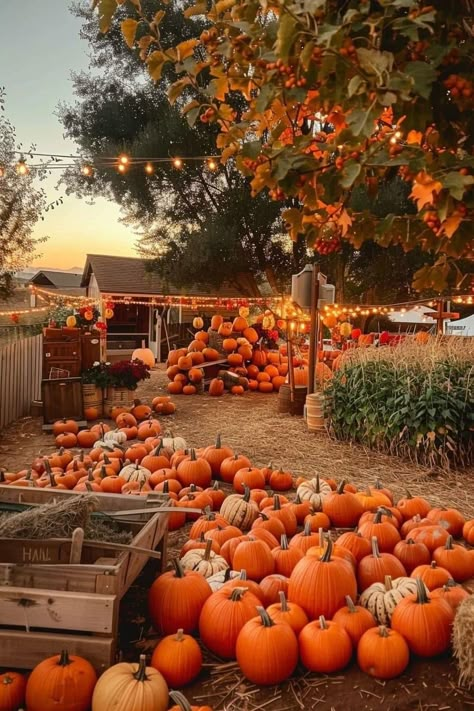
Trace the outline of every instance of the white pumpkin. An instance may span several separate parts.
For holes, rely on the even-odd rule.
[[[416,579],[407,577],[400,577],[393,580],[390,576],[386,576],[384,583],[378,582],[373,584],[363,591],[359,599],[359,604],[369,610],[380,625],[389,625],[394,609],[401,600],[411,594],[416,594],[417,590]]]
[[[316,477],[310,480],[302,482],[297,489],[297,494],[301,501],[310,501],[313,507],[314,511],[321,511],[324,499],[330,494],[332,490],[329,484],[325,481],[320,482],[319,473]]]
[[[254,501],[250,500],[250,491],[246,486],[244,495],[234,494],[230,495],[225,498],[220,508],[220,513],[230,525],[233,525],[243,531],[249,530],[258,516],[259,512],[258,506]]]
[[[101,449],[105,451],[106,452],[110,452],[114,451],[115,447],[115,443],[113,441],[109,440],[102,439],[96,441],[93,446],[93,449]]]
[[[183,569],[191,570],[200,573],[203,577],[208,578],[222,571],[225,571],[229,566],[225,559],[211,550],[212,540],[209,539],[205,549],[193,549],[187,552],[180,560]]]
[[[207,581],[211,588],[214,593],[221,588],[225,583],[235,578],[239,578],[240,575],[239,571],[230,570],[229,568],[226,569],[214,574],[207,578]]]
[[[122,444],[127,441],[127,435],[122,431],[118,429],[105,433],[103,440],[106,442],[114,442],[120,444]]]
[[[174,437],[173,433],[167,430],[161,440],[163,448],[169,448],[175,451],[178,450],[183,450],[188,448],[188,445],[183,437]]]
[[[142,485],[147,482],[151,475],[151,471],[146,468],[142,466],[138,463],[132,464],[127,464],[122,468],[120,472],[120,476],[124,478],[126,482],[137,481]]]

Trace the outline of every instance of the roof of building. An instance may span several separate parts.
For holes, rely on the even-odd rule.
[[[78,289],[81,287],[82,275],[80,274],[68,271],[44,270],[39,270],[30,280],[31,283],[37,286],[43,286],[48,288],[65,289]]]
[[[249,274],[236,275],[236,284],[223,284],[219,289],[193,284],[186,288],[178,288],[156,273],[147,270],[147,260],[139,258],[104,255],[88,254],[80,286],[86,287],[89,285],[91,275],[94,274],[100,292],[108,294],[177,295],[198,296],[216,295],[222,298],[238,298],[244,296],[256,296],[260,295],[255,279]]]

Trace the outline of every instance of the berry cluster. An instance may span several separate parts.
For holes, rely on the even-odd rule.
[[[451,97],[455,99],[472,99],[473,93],[473,85],[472,81],[466,79],[456,74],[452,74],[443,82],[444,86],[448,89]]]
[[[275,62],[271,62],[267,64],[267,69],[272,70],[277,69],[282,78],[286,77],[284,84],[285,88],[290,89],[296,86],[299,87],[303,87],[306,85],[307,81],[305,77],[300,77],[298,78],[295,72],[297,68],[285,64],[280,58]]]
[[[212,107],[208,107],[200,116],[200,121],[203,123],[209,123],[215,120],[215,119],[217,115],[216,109]]]
[[[323,255],[327,255],[341,251],[341,239],[337,236],[328,239],[318,238],[315,242],[314,248],[319,254]]]

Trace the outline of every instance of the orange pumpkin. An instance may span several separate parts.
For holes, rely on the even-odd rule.
[[[243,336],[252,344],[256,343],[257,342],[259,337],[257,332],[254,328],[250,327],[247,327],[249,328],[245,328],[243,332]]]
[[[209,334],[205,331],[198,331],[195,335],[195,340],[200,340],[207,344],[209,340]]]
[[[272,383],[270,382],[263,381],[258,383],[258,390],[261,392],[265,393],[269,393],[273,392],[274,388]]]
[[[188,353],[197,352],[199,352],[203,350],[206,346],[206,345],[203,340],[198,339],[192,340],[188,347]]]
[[[182,391],[184,395],[192,395],[196,394],[196,388],[195,386],[191,384],[186,384],[188,385],[183,386],[183,391]]]
[[[237,316],[234,320],[232,326],[233,331],[238,332],[244,332],[249,326],[249,325],[246,319],[241,316]]]
[[[172,382],[168,383],[167,388],[168,392],[172,394],[181,394],[183,389],[183,385],[182,382]]]
[[[224,392],[224,383],[222,379],[219,378],[215,378],[211,380],[209,387],[209,395],[214,396],[222,396]]]
[[[245,388],[240,385],[234,385],[236,386],[232,386],[231,391],[232,394],[237,395],[243,395],[245,391],[244,389]]]
[[[217,331],[222,324],[224,320],[222,316],[218,314],[216,314],[212,316],[211,323],[211,329]]]
[[[188,373],[188,377],[191,383],[200,383],[202,380],[203,376],[203,372],[201,369],[197,368],[191,368]]]
[[[207,347],[203,350],[203,354],[206,362],[210,362],[214,361],[219,360],[220,356],[219,352],[216,349]]]
[[[223,341],[223,349],[227,352],[232,352],[236,350],[238,346],[237,341],[233,338],[225,338]]]
[[[231,335],[233,331],[232,322],[226,322],[224,321],[220,326],[217,333],[225,338],[231,336]]]

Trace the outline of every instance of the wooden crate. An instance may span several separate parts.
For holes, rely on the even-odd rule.
[[[10,666],[12,658],[16,660],[15,666],[22,669],[30,669],[45,657],[59,652],[65,648],[90,660],[99,673],[114,663],[117,649],[119,606],[120,600],[135,580],[149,559],[147,554],[127,551],[113,552],[105,548],[91,548],[84,542],[80,564],[69,565],[70,543],[61,544],[45,541],[9,540],[7,545],[4,538],[0,543],[0,667]],[[167,541],[167,514],[144,512],[122,520],[121,526],[133,531],[132,545],[152,551],[157,549],[161,552],[160,569],[166,567]],[[100,512],[112,512],[166,506],[167,496],[153,494],[147,497],[136,497],[113,494],[97,494]],[[66,496],[78,496],[75,492],[22,488],[0,485],[0,502],[34,504],[45,503]]]
[[[81,378],[75,378],[47,379],[42,381],[41,388],[43,407],[43,419],[44,425],[50,425],[60,418],[73,419],[82,421],[83,417],[83,408],[82,389]]]

